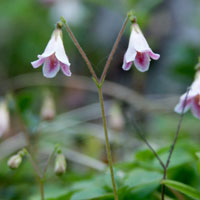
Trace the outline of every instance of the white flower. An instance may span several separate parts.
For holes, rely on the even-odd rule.
[[[125,70],[129,70],[130,69],[133,62],[134,62],[135,66],[139,71],[144,72],[148,70],[149,68],[150,62],[150,58],[157,60],[160,58],[160,55],[153,52],[149,46],[145,38],[140,29],[138,24],[134,22],[132,25],[132,29],[130,38],[129,43],[129,45],[124,57],[124,60],[122,68]]]
[[[43,64],[43,75],[48,78],[52,78],[56,76],[56,75],[60,69],[61,66],[61,69],[66,76],[71,76],[70,65],[68,58],[65,52],[62,37],[62,32],[60,28],[56,28],[53,33],[51,38],[47,45],[47,46],[42,55],[38,55],[39,60],[34,61],[31,63],[34,68],[37,68]]]

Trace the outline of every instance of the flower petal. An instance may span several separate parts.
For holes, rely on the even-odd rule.
[[[148,70],[149,68],[150,63],[150,59],[148,53],[140,53],[138,52],[134,61],[135,66],[140,72],[144,72]]]
[[[125,60],[122,67],[123,70],[127,71],[131,68],[132,62],[128,62],[128,64]]]
[[[55,55],[53,55],[47,58],[46,59],[43,66],[43,75],[48,78],[52,78],[55,77],[58,72],[60,68],[60,66],[59,62],[56,58]]]
[[[152,59],[157,60],[160,58],[160,55],[153,52],[154,51],[149,51],[149,55]]]
[[[200,97],[198,94],[193,100],[191,106],[191,110],[193,114],[196,118],[200,119],[200,102],[199,101]]]
[[[38,60],[31,62],[31,63],[33,67],[33,68],[37,68],[43,64],[45,60],[44,58],[39,58]]]
[[[130,43],[132,43],[134,47],[137,52],[142,52],[151,51],[151,50],[144,36],[137,23],[135,23],[132,25],[132,29],[130,39]]]
[[[129,46],[124,56],[123,67],[122,65],[123,70],[127,70],[125,71],[129,70],[132,64],[132,63],[135,59],[137,53],[134,48],[135,47],[131,46],[130,42],[129,45]]]
[[[55,53],[56,48],[57,44],[57,39],[56,41],[57,37],[57,28],[52,34],[52,35],[44,51],[40,57],[45,58],[49,57],[50,56]]]
[[[182,95],[180,99],[178,104],[176,106],[174,110],[175,112],[181,114],[182,112],[182,111],[185,113],[186,112],[191,108],[192,98],[191,99],[188,94],[188,97],[185,107],[184,112],[183,110],[183,108],[186,96],[186,93]]]
[[[72,72],[71,74],[70,68],[70,65],[66,65],[66,64],[60,62],[61,69],[63,73],[67,76],[71,76]]]
[[[59,61],[69,66],[70,66],[70,63],[68,58],[65,52],[65,51],[62,38],[61,36],[61,32],[56,39],[56,42],[55,55]]]

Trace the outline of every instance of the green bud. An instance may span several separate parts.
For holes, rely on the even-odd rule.
[[[60,154],[57,154],[55,162],[55,168],[54,170],[56,174],[57,175],[59,176],[65,173],[67,165],[66,160],[63,154],[59,153]]]
[[[134,11],[132,10],[128,12],[128,15],[129,19],[132,23],[136,23],[137,21],[135,14],[134,16]]]

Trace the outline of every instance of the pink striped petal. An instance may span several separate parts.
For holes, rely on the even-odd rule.
[[[140,53],[138,52],[134,61],[135,66],[140,72],[144,72],[148,70],[149,68],[150,63],[150,59],[148,53],[144,52],[146,53]]]
[[[181,97],[179,102],[176,106],[174,110],[175,112],[181,114],[182,112],[183,111],[185,113],[186,112],[191,108],[192,98],[188,98],[186,103],[184,111],[183,110],[184,104],[185,100],[185,98],[186,94],[183,94],[185,95],[181,95],[183,96]]]
[[[71,74],[70,68],[70,65],[66,65],[66,64],[60,62],[61,69],[63,73],[67,76],[71,76],[72,72]]]
[[[54,56],[56,55],[53,55],[47,58],[46,59],[43,66],[43,75],[48,78],[52,78],[55,77],[58,72],[60,68],[60,64],[56,57]]]
[[[65,51],[62,38],[61,35],[62,37],[62,33],[61,30],[58,34],[58,36],[56,40],[55,53],[55,55],[59,61],[69,66],[70,66],[70,63],[68,58],[65,52]]]
[[[38,60],[31,62],[31,63],[33,67],[33,68],[37,68],[43,64],[45,60],[44,58],[39,58]]]
[[[196,118],[200,119],[200,95],[199,94],[194,98],[193,99],[191,106],[191,110],[193,114]]]
[[[128,64],[125,60],[122,67],[123,70],[127,71],[131,68],[132,62],[128,62]]]
[[[152,59],[157,60],[160,58],[160,55],[153,52],[154,51],[149,51],[149,55]]]

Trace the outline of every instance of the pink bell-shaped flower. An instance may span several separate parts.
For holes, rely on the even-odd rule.
[[[125,70],[129,70],[131,68],[133,61],[135,65],[135,66],[139,71],[144,72],[148,70],[149,68],[151,58],[155,60],[158,60],[160,57],[160,55],[153,52],[149,46],[143,34],[140,29],[138,24],[135,22],[133,22],[132,27],[131,35],[130,38],[128,48],[124,56],[124,59],[122,68]]]
[[[56,76],[61,67],[62,72],[67,76],[71,76],[70,65],[70,63],[65,51],[62,38],[62,32],[60,28],[58,26],[54,31],[49,42],[48,42],[47,46],[42,55],[38,55],[38,60],[31,62],[31,63],[34,68],[38,68],[39,66],[43,65],[43,75],[48,78],[52,78]]]
[[[187,112],[190,108],[195,117],[200,119],[200,71],[198,71],[196,75],[196,77],[194,81],[191,86],[187,99],[186,104],[185,102],[185,107],[184,109],[184,104],[187,93],[184,93],[180,98],[179,102],[176,106],[174,111],[180,114],[181,114],[183,110],[183,112]]]

